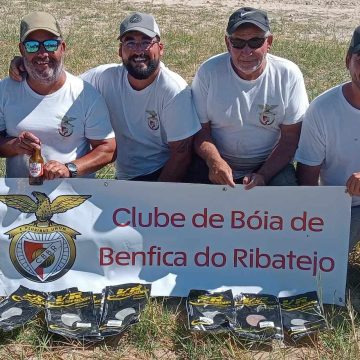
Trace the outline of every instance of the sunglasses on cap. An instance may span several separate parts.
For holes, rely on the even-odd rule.
[[[60,46],[61,40],[53,39],[43,41],[29,40],[23,42],[26,52],[31,53],[35,53],[39,51],[41,45],[44,47],[47,52],[52,52],[57,51],[59,44]]]
[[[252,49],[256,49],[260,48],[264,44],[267,37],[255,37],[248,40],[234,38],[228,37],[229,40],[233,48],[240,49],[244,49],[246,45],[250,48]]]

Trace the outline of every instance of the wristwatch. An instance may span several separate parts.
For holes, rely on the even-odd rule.
[[[72,178],[76,178],[77,176],[77,167],[75,163],[69,162],[70,163],[66,163],[65,165],[69,171],[70,173],[70,177]]]

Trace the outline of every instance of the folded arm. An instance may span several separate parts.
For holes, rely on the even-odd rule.
[[[97,140],[89,140],[91,146],[91,150],[85,155],[73,161],[72,161],[77,167],[77,175],[82,176],[87,174],[92,173],[98,170],[114,160],[115,158],[116,143],[114,137],[109,139]],[[44,166],[44,174],[46,179],[65,178],[70,177],[70,173],[65,164],[59,162],[54,160],[49,160]]]

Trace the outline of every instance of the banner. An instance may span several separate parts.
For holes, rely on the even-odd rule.
[[[234,188],[217,185],[135,182],[93,179],[72,179],[47,181],[41,186],[28,186],[28,179],[0,179],[0,295],[9,294],[20,285],[43,291],[51,291],[76,286],[81,290],[99,292],[107,285],[136,282],[152,283],[152,296],[187,296],[190,289],[223,290],[230,288],[235,292],[266,293],[282,297],[318,289],[324,303],[344,304],[351,200],[344,187],[259,187],[246,191],[240,184]]]

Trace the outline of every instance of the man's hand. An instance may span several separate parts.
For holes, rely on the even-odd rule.
[[[211,135],[211,129],[210,122],[202,123],[202,129],[195,135],[195,139],[194,143],[196,152],[206,163],[209,169],[209,180],[215,184],[228,185],[235,188],[235,184],[233,180],[232,170],[225,160],[221,156],[219,152],[213,142]]]
[[[352,196],[360,196],[360,172],[356,173],[353,173],[349,178],[346,183],[346,189],[348,193]]]
[[[41,144],[40,139],[30,132],[26,131],[22,132],[21,132],[19,136],[15,139],[14,145],[18,154],[23,154],[32,155],[34,149],[39,149],[41,148]]]
[[[244,188],[246,190],[248,190],[253,188],[256,186],[265,186],[266,184],[265,177],[261,174],[256,173],[253,173],[246,175],[243,180]]]
[[[57,161],[53,160],[51,160],[44,165],[44,175],[45,179],[50,180],[51,180],[59,178],[68,178],[70,177],[70,173],[67,167],[63,164]]]
[[[211,182],[215,184],[228,185],[235,188],[235,184],[233,180],[232,170],[225,160],[221,159],[223,158],[219,158],[211,161],[207,164],[209,168],[209,178]]]
[[[26,71],[23,64],[23,58],[20,56],[13,56],[15,57],[11,60],[9,70],[9,74],[10,78],[16,81],[22,81],[22,74]]]

